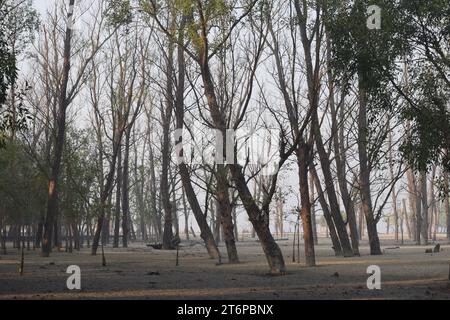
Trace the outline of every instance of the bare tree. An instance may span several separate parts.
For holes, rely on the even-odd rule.
[[[106,203],[114,187],[114,179],[116,171],[116,166],[119,162],[119,155],[121,152],[123,138],[133,126],[142,108],[145,98],[145,90],[146,80],[142,74],[138,85],[139,65],[143,65],[142,56],[138,55],[138,50],[145,50],[145,46],[140,48],[138,43],[136,37],[125,35],[124,43],[122,48],[122,40],[117,32],[115,32],[112,47],[112,54],[110,58],[110,71],[108,83],[110,94],[110,105],[112,113],[112,126],[113,130],[112,141],[112,153],[110,159],[109,173],[107,175],[104,190],[100,197],[99,211],[92,248],[92,254],[96,255],[99,244],[101,232],[104,226]],[[127,245],[128,226],[127,222],[128,216],[126,211],[125,221],[122,225],[123,231],[124,245]],[[118,222],[117,211],[115,221],[116,227]],[[116,201],[120,200],[119,194],[116,194]],[[116,187],[123,187],[123,182]],[[129,28],[137,28],[134,25]],[[115,246],[117,238],[115,237]]]
[[[208,4],[198,0],[196,3],[192,3],[190,8],[185,8],[194,10],[197,14],[188,16],[188,24],[197,26],[194,32],[190,32],[191,42],[195,44],[193,51],[182,44],[184,51],[198,64],[201,73],[204,90],[204,96],[207,102],[212,122],[215,128],[221,132],[223,136],[226,136],[227,124],[227,119],[221,111],[219,105],[216,93],[216,88],[214,78],[211,72],[210,61],[217,53],[243,19],[249,15],[257,1],[253,1],[249,6],[244,6],[243,14],[239,14],[239,18],[228,28],[228,32],[223,36],[223,41],[216,45],[210,43],[208,31],[213,20],[205,10]],[[245,175],[241,166],[236,164],[228,166],[234,183],[239,193],[241,200],[258,235],[260,240],[272,273],[285,273],[285,263],[280,249],[274,240],[267,222],[263,217],[268,214],[269,201],[262,209],[257,206],[247,185]],[[149,1],[152,9],[147,12],[154,18],[158,25],[164,32],[169,34],[159,19],[159,13],[155,1]],[[242,114],[246,114],[245,113],[248,102],[245,103]],[[247,96],[246,102],[250,100],[251,90]],[[271,200],[270,196],[267,200]]]
[[[103,3],[99,4],[93,16],[95,26],[92,30],[90,35],[91,43],[91,49],[83,59],[81,65],[77,66],[77,70],[76,74],[72,80],[72,85],[69,87],[71,65],[72,49],[72,42],[74,19],[74,10],[75,0],[69,0],[67,12],[66,29],[64,37],[64,45],[62,57],[64,61],[62,70],[60,80],[57,84],[58,100],[58,106],[53,115],[55,135],[53,146],[53,158],[51,161],[51,172],[48,187],[48,192],[47,213],[45,219],[42,246],[42,256],[47,257],[50,255],[52,245],[51,238],[54,233],[54,226],[58,213],[58,182],[60,175],[66,129],[66,119],[67,109],[79,92],[80,88],[86,77],[88,67],[97,53],[103,45],[113,34],[108,35],[101,39],[102,29],[104,22],[102,14]],[[54,59],[58,59],[56,53]]]

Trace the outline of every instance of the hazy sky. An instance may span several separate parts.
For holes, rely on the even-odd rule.
[[[44,19],[45,14],[48,9],[53,7],[54,3],[61,1],[66,1],[64,0],[33,0],[33,5],[40,13],[42,18]],[[240,227],[245,227],[249,224],[246,218],[246,215],[241,214],[239,218],[240,222]],[[285,207],[285,211],[290,211],[290,207],[291,207],[297,202],[294,196],[289,202],[288,200]],[[288,175],[288,180],[290,185],[292,185],[294,189],[297,185],[296,178],[291,178],[293,177]],[[380,221],[379,227],[379,231],[384,230],[384,223]],[[180,222],[183,223],[182,218]],[[284,176],[283,179],[287,179]],[[284,182],[280,185],[285,184]]]
[[[38,10],[41,15],[42,20],[45,20],[45,15],[47,10],[53,7],[58,1],[64,2],[67,0],[33,0],[34,7]],[[249,223],[246,214],[240,213],[238,218],[239,222],[239,228],[245,228],[249,229]],[[182,217],[180,220],[180,227],[184,227],[184,220]],[[285,223],[285,229],[287,232],[290,228],[288,223]],[[295,177],[292,182],[292,185],[298,185]],[[290,211],[290,205],[288,204],[285,208],[286,211]],[[296,202],[295,197],[293,200],[292,207]],[[197,229],[195,223],[192,223],[194,229]],[[78,3],[84,2],[82,0]],[[93,0],[88,0],[91,1]],[[192,221],[192,216],[191,219]]]
[[[51,6],[51,5],[55,3],[55,1],[59,1],[57,0],[33,0],[33,5],[34,3],[35,8],[39,10],[41,14],[45,14],[46,9]],[[58,0],[61,1],[63,0]]]

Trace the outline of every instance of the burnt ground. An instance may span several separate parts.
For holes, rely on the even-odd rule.
[[[179,255],[180,266],[176,267],[176,251],[158,251],[141,244],[134,244],[132,248],[126,249],[105,248],[107,266],[103,268],[101,256],[91,256],[88,248],[72,253],[53,253],[50,258],[41,258],[38,251],[25,251],[25,272],[21,278],[18,273],[20,253],[10,248],[7,255],[0,255],[0,299],[208,299],[266,299],[270,300],[283,299],[450,299],[449,270],[450,266],[450,245],[443,245],[440,253],[426,254],[424,249],[433,247],[402,246],[398,250],[392,241],[383,240],[383,256],[370,256],[367,243],[362,242],[361,257],[343,258],[334,256],[327,239],[322,239],[316,249],[318,267],[306,268],[300,263],[292,263],[292,241],[279,241],[286,260],[288,271],[285,276],[270,276],[263,252],[258,243],[250,240],[237,243],[241,263],[236,265],[216,265],[216,261],[208,259],[204,247],[198,242],[183,243]],[[66,281],[69,276],[66,272],[68,265],[79,265],[82,273],[82,291],[69,291],[66,287]],[[366,268],[371,265],[379,265],[382,273],[382,290],[368,290],[366,284],[368,276]],[[221,245],[220,249],[223,255],[227,251]]]

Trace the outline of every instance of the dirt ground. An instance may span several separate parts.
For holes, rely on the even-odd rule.
[[[270,276],[265,258],[259,243],[250,240],[237,243],[241,263],[236,265],[216,265],[216,261],[210,260],[200,242],[183,243],[179,255],[179,266],[176,267],[176,251],[158,251],[141,244],[135,244],[129,250],[105,248],[107,267],[102,267],[101,255],[91,256],[88,249],[73,253],[53,253],[50,258],[41,258],[38,251],[25,251],[25,272],[21,278],[18,273],[20,253],[9,248],[8,255],[0,255],[0,299],[195,299],[265,299],[269,300],[286,299],[450,299],[449,271],[450,265],[450,245],[443,245],[441,253],[425,254],[425,247],[405,246],[398,248],[389,241],[383,241],[384,256],[370,256],[367,243],[362,242],[361,257],[347,258],[335,258],[327,239],[320,239],[321,244],[316,247],[317,267],[307,268],[300,264],[292,262],[292,241],[280,241],[289,272],[283,276]],[[68,291],[66,281],[69,276],[66,272],[68,265],[78,265],[81,269],[81,291]],[[366,272],[369,265],[378,265],[381,269],[382,290],[368,290],[366,283],[369,276]],[[225,254],[226,250],[222,245],[220,251]]]

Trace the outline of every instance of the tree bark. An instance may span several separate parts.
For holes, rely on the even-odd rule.
[[[161,199],[164,212],[164,222],[163,241],[162,245],[164,250],[171,250],[175,249],[172,244],[172,241],[174,237],[173,231],[172,212],[172,207],[170,198],[169,181],[170,151],[170,130],[174,103],[173,90],[173,75],[174,69],[173,65],[174,53],[174,46],[173,42],[170,42],[167,54],[166,79],[166,104],[163,111],[161,110],[163,133],[162,152],[161,150],[162,162],[160,188]]]
[[[310,195],[311,211],[312,227],[314,242],[315,246],[316,245],[320,244],[318,242],[317,225],[316,216],[315,191],[314,178],[312,174],[310,174],[310,183],[309,181],[310,189]],[[282,224],[282,220],[281,221],[281,226]]]
[[[336,194],[333,178],[331,173],[330,162],[328,155],[324,147],[320,131],[318,115],[316,111],[313,116],[313,125],[315,129],[315,137],[317,149],[325,182],[325,189],[328,197],[331,213],[341,245],[343,253],[345,257],[352,257],[354,254],[345,224],[341,214]],[[355,248],[358,252],[357,238],[356,240]]]
[[[51,173],[48,185],[47,212],[44,224],[44,230],[42,242],[42,248],[41,255],[44,257],[49,257],[52,249],[51,240],[53,234],[54,222],[58,213],[58,182],[60,175],[64,144],[66,125],[66,116],[67,108],[69,103],[67,97],[67,91],[69,79],[69,74],[71,66],[71,50],[72,32],[73,8],[76,0],[69,0],[69,8],[67,16],[67,24],[64,45],[63,59],[64,59],[61,83],[59,90],[59,95],[58,110],[55,123],[56,133],[54,148],[54,157],[51,166]]]
[[[397,195],[395,186],[394,184],[392,191],[392,206],[394,217],[395,237],[395,241],[398,242],[399,240],[399,218],[397,204]],[[388,141],[389,147],[389,167],[390,177],[393,182],[395,178],[394,175],[394,170],[393,147],[393,143],[392,130],[389,125]]]
[[[323,214],[328,228],[327,229],[332,242],[333,249],[335,253],[335,256],[343,256],[343,253],[340,241],[330,211],[323,192],[317,172],[313,164],[310,169],[310,170],[313,177],[317,192],[318,192],[319,202],[322,208]]]
[[[420,196],[422,208],[421,227],[421,229],[420,230],[424,245],[428,245],[429,238],[428,235],[428,227],[429,223],[428,218],[428,201],[427,196],[428,198],[427,189],[427,175],[426,171],[424,171],[420,173],[421,198]]]
[[[118,248],[120,239],[120,219],[121,207],[121,203],[122,185],[123,187],[122,179],[123,175],[122,174],[123,170],[122,165],[122,147],[120,146],[117,157],[117,170],[116,185],[115,206],[114,229],[113,248]]]
[[[229,263],[239,263],[239,260],[235,242],[234,233],[234,228],[232,216],[232,210],[229,193],[228,182],[228,173],[226,167],[222,164],[218,164],[216,173],[217,179],[217,204],[218,202],[217,210],[219,214],[223,232],[224,236],[224,240],[226,245]],[[226,146],[226,142],[222,145]]]
[[[270,231],[268,221],[265,219],[263,214],[260,209],[256,204],[249,190],[244,176],[239,165],[233,165],[229,167],[234,180],[242,202],[246,210],[250,220],[260,241],[272,274],[282,274],[286,272],[285,262],[281,251],[278,245],[275,241]]]
[[[233,217],[234,229],[234,233],[235,241],[238,242],[239,240],[238,226],[237,217],[236,206],[234,206],[233,209]],[[282,227],[282,221],[281,223],[281,229]]]
[[[187,240],[189,241],[190,240],[189,231],[189,211],[187,207],[187,204],[186,197],[184,189],[183,188],[182,194],[182,198],[184,214],[184,221],[185,219],[184,226],[184,231],[186,239]]]
[[[450,196],[449,198],[450,190],[449,175],[447,171],[445,171],[444,176],[445,193],[444,200],[444,213],[445,211],[447,229],[446,231],[447,239],[450,243]]]
[[[132,126],[130,124],[126,130],[125,145],[125,150],[123,162],[123,173],[122,180],[123,178],[122,195],[122,243],[124,248],[128,248],[129,226],[130,213],[129,204],[129,164],[130,142]]]
[[[408,190],[408,194],[409,194],[408,198],[410,210],[410,215],[409,219],[412,237],[414,241],[419,242],[417,230],[417,223],[418,223],[417,219],[418,211],[420,211],[420,207],[417,206],[418,193],[414,174],[411,168],[407,169]],[[419,236],[420,238],[420,233]]]
[[[175,232],[174,238],[179,239],[179,233],[180,235],[179,228],[179,221],[178,208],[176,198],[176,191],[175,193],[176,188],[175,181],[173,181],[172,190],[172,213],[173,211],[172,219]]]
[[[308,177],[308,169],[311,162],[311,151],[309,145],[303,144],[299,146],[297,153],[297,158],[299,170],[300,197],[301,199],[301,210],[300,212],[302,220],[304,242],[305,258],[306,267],[311,267],[316,265],[315,259],[314,240],[311,212],[311,208]]]
[[[39,222],[37,228],[36,236],[35,240],[35,244],[36,248],[40,248],[41,246],[41,242],[43,235],[43,231],[45,219],[44,215],[41,220]]]
[[[364,213],[362,209],[362,205],[360,203],[359,208],[359,212],[358,217],[359,221],[358,222],[359,236],[359,240],[362,240],[364,235]]]
[[[370,166],[367,151],[368,142],[367,137],[368,133],[367,112],[367,96],[362,84],[363,82],[360,74],[359,95],[359,103],[358,130],[358,146],[360,175],[360,194],[362,205],[362,209],[365,215],[371,255],[382,255],[377,229],[377,222],[374,217],[373,213],[370,183]]]
[[[219,245],[221,241],[221,220],[220,216],[219,209],[218,201],[212,199],[211,198],[209,207],[211,218],[211,229],[213,229],[215,242]]]
[[[406,199],[402,199],[403,208],[404,216],[404,220],[406,225],[409,238],[409,239],[413,239],[412,232],[410,224],[410,220],[408,216],[407,206],[406,203]]]
[[[206,248],[211,259],[220,259],[220,253],[214,240],[214,237],[209,227],[207,222],[206,217],[203,213],[201,208],[198,202],[196,194],[192,186],[190,179],[190,175],[187,167],[184,163],[179,165],[180,174],[185,192],[193,214],[197,222],[200,229],[200,236],[204,241]]]
[[[436,177],[437,166],[435,165],[434,165],[432,170],[432,174],[430,178],[428,201],[429,211],[429,218],[428,237],[432,239],[434,241],[436,241],[436,233],[434,232],[436,224],[435,220],[437,215],[435,194],[435,190],[434,186]]]

